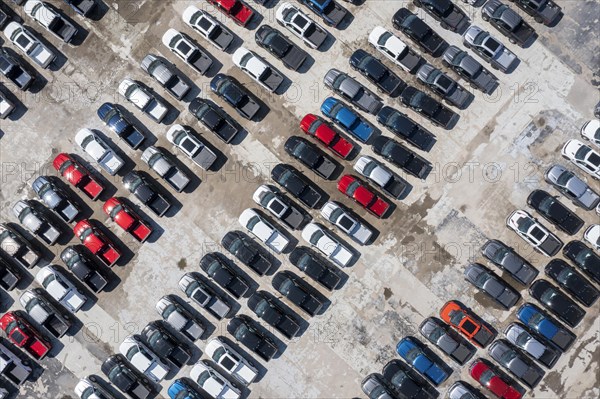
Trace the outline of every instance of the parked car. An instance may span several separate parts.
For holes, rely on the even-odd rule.
[[[376,26],[371,32],[368,39],[369,43],[391,61],[408,73],[415,74],[418,69],[425,61],[420,55],[413,50],[400,39],[384,28],[380,26]]]
[[[542,217],[564,232],[570,235],[576,234],[584,225],[584,221],[572,211],[551,195],[545,191],[541,190],[535,190],[528,196],[527,201],[528,205],[535,209]]]
[[[572,200],[577,205],[587,210],[593,210],[600,202],[600,195],[593,190],[582,180],[570,171],[560,165],[553,165],[545,172],[545,180],[552,185],[563,194]]]
[[[123,340],[119,347],[121,353],[138,371],[142,373],[151,380],[158,383],[164,379],[170,370],[170,366],[162,360],[145,345],[137,335],[130,335]]]
[[[347,267],[355,257],[353,251],[347,248],[319,224],[311,222],[306,225],[302,231],[302,238],[312,246],[315,247],[325,255],[330,260],[342,267]]]
[[[206,0],[214,6],[221,12],[230,18],[235,23],[241,26],[246,27],[253,17],[255,12],[244,2],[240,0]]]
[[[52,348],[50,341],[46,338],[23,317],[19,311],[9,311],[0,318],[0,327],[4,332],[7,339],[15,346],[23,349],[36,360],[42,360],[49,353]]]
[[[79,130],[75,137],[75,141],[94,161],[98,163],[100,167],[112,176],[116,175],[125,163],[121,157],[101,138],[87,127]]]
[[[15,353],[14,349],[8,347],[3,339],[0,343],[0,359],[2,359],[2,367],[0,370],[0,375],[15,385],[19,386],[25,383],[28,379],[32,372],[32,369],[29,364],[29,360],[22,360],[20,356]]]
[[[88,17],[92,14],[96,7],[96,4],[94,0],[64,0],[64,2],[70,6],[76,13],[84,17]]]
[[[534,282],[529,289],[529,294],[541,303],[561,320],[571,327],[576,327],[581,321],[585,315],[585,311],[571,299],[557,288],[546,280],[541,279]]]
[[[330,125],[314,114],[308,114],[303,117],[300,125],[301,129],[307,134],[313,137],[325,146],[336,155],[343,159],[347,159],[354,150],[354,145],[334,130]]]
[[[288,191],[292,195],[310,208],[314,208],[321,202],[322,198],[321,194],[314,183],[309,180],[302,174],[290,165],[284,164],[277,164],[271,171],[271,178]]]
[[[136,240],[141,243],[145,242],[149,238],[153,231],[153,229],[148,222],[144,221],[136,212],[121,199],[113,197],[106,201],[103,207],[103,210],[108,217],[120,227],[131,235]]]
[[[377,115],[377,121],[397,136],[423,151],[429,151],[435,143],[435,136],[427,130],[415,122],[406,115],[395,109],[388,106],[384,106]]]
[[[54,266],[50,265],[44,267],[39,270],[35,277],[36,282],[45,289],[48,294],[72,313],[77,313],[87,301],[87,297],[58,269]]]
[[[498,0],[488,0],[481,10],[483,20],[488,22],[509,39],[510,43],[517,44],[523,47],[538,36],[532,26],[523,19],[520,15],[505,4]]]
[[[119,354],[111,356],[102,363],[101,368],[102,372],[108,377],[109,381],[119,389],[127,394],[132,398],[137,399],[145,399],[149,398],[153,390],[148,379],[142,376],[131,368],[123,356]]]
[[[320,296],[314,288],[292,273],[284,271],[275,275],[272,280],[272,285],[277,291],[291,302],[310,316],[314,316],[318,314],[322,308],[324,304],[321,299]]]
[[[135,196],[140,202],[151,210],[156,216],[160,217],[164,215],[171,206],[170,202],[163,196],[157,186],[153,181],[136,171],[132,171],[123,177],[123,184],[127,190]]]
[[[179,124],[173,124],[167,132],[166,136],[169,142],[174,145],[197,165],[205,170],[209,170],[217,158],[216,154],[203,142],[192,134],[190,130]]]
[[[477,399],[478,397],[479,391],[472,387],[471,385],[459,380],[452,385],[448,390],[448,399]]]
[[[290,136],[284,145],[284,149],[288,154],[302,163],[324,179],[329,179],[334,173],[338,166],[325,155],[312,143],[301,137],[295,136]]]
[[[97,111],[98,116],[104,123],[107,126],[122,140],[131,148],[135,150],[141,146],[145,139],[144,134],[131,122],[125,117],[116,104],[108,103],[104,103]]]
[[[572,267],[561,259],[553,259],[545,267],[545,274],[552,278],[557,284],[568,292],[574,298],[587,307],[593,306],[600,295],[600,291],[597,289]]]
[[[73,324],[70,315],[46,298],[42,289],[38,288],[25,290],[19,298],[20,304],[30,317],[38,324],[42,326],[53,336],[57,338],[63,337]]]
[[[447,325],[440,320],[434,317],[429,317],[422,322],[419,328],[419,330],[424,337],[459,364],[463,365],[472,358],[476,351],[474,347],[468,343],[454,331],[450,329]]]
[[[484,348],[491,343],[495,336],[493,332],[485,326],[480,317],[474,314],[464,306],[455,301],[451,300],[444,305],[440,311],[440,318],[468,338],[471,342],[480,347]]]
[[[57,226],[43,213],[36,207],[34,207],[35,203],[29,200],[20,200],[14,204],[12,209],[14,215],[25,228],[32,234],[37,236],[49,245],[54,245],[62,233]]]
[[[539,273],[531,264],[512,249],[504,243],[498,240],[488,240],[481,248],[482,255],[498,267],[506,271],[517,281],[527,286],[536,278]]]
[[[543,370],[527,357],[507,342],[507,341],[501,339],[496,341],[489,347],[488,352],[493,359],[505,368],[519,380],[531,389],[535,388],[541,380],[545,374]]]
[[[239,315],[230,320],[227,326],[227,330],[237,341],[241,343],[265,361],[269,361],[277,354],[278,350],[277,346],[274,341],[257,328],[257,324],[249,317],[245,315]]]
[[[238,125],[224,110],[213,103],[204,99],[196,98],[191,101],[188,107],[189,112],[205,126],[209,130],[226,143],[230,143],[233,139],[242,129]]]
[[[53,7],[47,3],[39,0],[28,0],[23,6],[25,13],[31,17],[46,30],[59,39],[66,43],[70,43],[78,32],[78,29],[67,19]]]
[[[469,26],[471,21],[464,11],[449,0],[417,0],[413,3],[424,10],[436,20],[439,21],[442,28],[447,29],[453,32],[461,33]]]
[[[557,254],[563,246],[562,241],[552,233],[544,226],[524,210],[516,210],[510,214],[505,224],[514,231],[524,240],[534,247],[533,248],[545,255],[551,257]]]
[[[444,51],[442,62],[446,67],[450,68],[460,76],[469,82],[471,86],[479,90],[488,95],[490,95],[495,91],[499,84],[497,77],[490,72],[484,67],[474,58],[465,51],[456,46],[452,45]]]
[[[350,211],[338,203],[333,201],[328,201],[321,209],[321,214],[324,218],[337,227],[356,242],[362,245],[367,244],[371,239],[373,235],[373,231],[362,223],[358,221],[357,217]]]
[[[208,253],[201,258],[200,263],[200,268],[216,283],[236,298],[238,299],[244,296],[249,291],[249,285],[242,276],[228,266],[223,260],[218,253]]]
[[[219,73],[211,80],[210,87],[213,92],[234,108],[239,115],[249,120],[253,120],[261,109],[259,101],[256,96],[238,82],[229,76]]]
[[[129,78],[125,78],[119,85],[118,90],[120,95],[133,104],[144,113],[156,122],[159,123],[164,119],[169,110],[166,104],[163,103],[156,95],[152,93],[142,84]]]
[[[433,399],[433,397],[428,391],[428,387],[422,385],[421,380],[417,380],[408,366],[400,360],[395,359],[388,362],[383,368],[382,373],[383,377],[391,386],[394,390],[395,393],[398,393],[409,399]]]
[[[322,113],[329,118],[346,132],[352,135],[363,143],[367,143],[376,132],[377,130],[372,124],[362,117],[359,113],[355,111],[343,102],[333,97],[329,97],[325,99],[320,108]]]
[[[3,92],[0,91],[0,120],[4,120],[5,119],[13,112],[15,108],[15,104],[10,101]]]
[[[154,321],[146,325],[140,334],[140,337],[149,349],[159,357],[164,360],[167,360],[177,367],[182,367],[187,364],[191,357],[191,353],[189,348],[177,338],[165,327],[161,321]]]
[[[324,77],[324,84],[329,88],[342,97],[350,101],[355,106],[365,112],[376,115],[382,107],[383,103],[380,98],[352,77],[347,74],[336,69],[330,69]]]
[[[425,377],[436,386],[438,386],[448,378],[450,374],[447,372],[448,366],[444,364],[440,364],[427,353],[424,350],[424,345],[414,338],[409,336],[404,338],[399,341],[396,347],[396,352],[411,366]]]
[[[239,399],[241,395],[240,390],[235,387],[220,373],[210,366],[207,361],[198,361],[190,371],[190,378],[194,381],[213,398]]]
[[[260,185],[253,195],[253,200],[263,208],[267,210],[280,221],[293,230],[300,228],[304,222],[305,218],[305,215],[293,205],[277,190],[267,185]]]
[[[361,383],[361,387],[365,395],[370,399],[393,399],[397,396],[392,393],[392,389],[389,387],[387,382],[381,378],[378,374],[373,373],[366,376]]]
[[[74,392],[79,399],[86,399],[84,398],[94,399],[98,398],[103,399],[113,399],[113,394],[108,391],[103,386],[99,384],[97,378],[94,376],[89,376],[80,379],[74,388]]]
[[[309,48],[318,49],[324,43],[328,36],[328,32],[321,26],[303,12],[296,6],[288,2],[283,2],[278,8],[275,15],[277,22],[286,28],[305,43]]]
[[[197,32],[210,43],[221,51],[226,51],[234,39],[233,33],[222,23],[208,12],[200,9],[193,5],[189,5],[182,13],[182,18],[185,23]]]
[[[378,218],[382,218],[386,216],[391,208],[391,204],[385,198],[381,196],[353,175],[344,175],[338,182],[337,187],[340,192],[351,198],[358,203],[364,208]]]
[[[254,365],[248,360],[242,356],[230,346],[220,337],[212,338],[206,345],[205,350],[206,355],[237,381],[246,386],[252,383],[258,376],[258,371]]]
[[[504,333],[508,341],[525,352],[531,357],[549,369],[554,366],[560,357],[561,353],[554,346],[541,341],[532,335],[519,323],[512,323],[505,329]]]
[[[593,149],[588,145],[576,139],[569,139],[564,145],[561,151],[562,156],[570,161],[578,167],[596,179],[600,179],[600,154]]]
[[[541,0],[537,1],[523,0],[514,0],[515,5],[528,14],[533,17],[536,22],[541,23],[547,26],[552,26],[554,22],[563,15],[561,7],[552,0]]]
[[[253,52],[244,47],[240,47],[233,53],[232,57],[233,63],[249,76],[257,83],[271,93],[275,93],[284,81],[283,75],[264,60]]]
[[[344,20],[349,13],[347,10],[334,0],[301,0],[301,2],[322,18],[324,23],[329,26],[336,27]]]
[[[14,57],[3,48],[0,48],[0,72],[5,78],[9,80],[22,91],[27,90],[35,80],[35,74],[16,57]]]
[[[121,253],[115,245],[99,228],[97,224],[87,219],[83,219],[76,224],[73,230],[76,237],[78,237],[88,250],[89,250],[101,260],[104,265],[111,267],[117,262],[121,255]]]
[[[172,158],[172,155],[151,145],[150,147],[146,148],[142,154],[141,158],[150,168],[173,188],[178,192],[182,192],[186,188],[190,181],[190,179],[175,163]]]
[[[248,208],[242,212],[239,218],[239,223],[268,247],[277,253],[282,253],[290,243],[289,239],[287,237],[274,227],[261,215],[256,211],[250,208]]]
[[[589,226],[586,230],[584,234],[584,238],[594,249],[599,250],[600,250],[600,225],[598,224],[594,224]]]
[[[581,135],[583,139],[588,140],[595,144],[596,146],[600,147],[600,120],[596,119],[593,119],[588,121],[582,126],[581,131]],[[0,70],[2,70],[1,65],[0,61]],[[2,57],[0,54],[0,59]]]
[[[459,119],[459,115],[455,113],[427,94],[409,85],[402,93],[400,96],[401,103],[405,106],[410,108],[430,121],[434,125],[443,127],[444,129],[449,130],[455,126]]]
[[[265,275],[270,270],[273,265],[272,261],[269,259],[257,243],[249,237],[240,232],[233,231],[228,233],[222,238],[221,245],[245,265],[261,276]]]
[[[389,169],[382,163],[369,156],[361,156],[355,164],[353,169],[381,188],[386,193],[397,199],[403,198],[410,189],[410,187],[408,183]]]
[[[31,245],[31,243],[19,233],[11,227],[4,223],[0,223],[0,247],[3,252],[20,265],[28,269],[32,268],[37,264],[41,257],[39,251]]]
[[[427,161],[415,153],[409,150],[393,139],[383,136],[379,136],[374,140],[372,145],[374,152],[410,174],[420,179],[424,179],[430,171],[431,167]]]
[[[197,71],[202,75],[206,74],[213,64],[213,61],[210,55],[202,48],[193,43],[191,39],[186,35],[170,27],[162,36],[162,43],[171,51],[191,67]]]
[[[149,54],[145,56],[140,65],[143,70],[155,80],[171,95],[178,100],[182,100],[190,90],[191,86],[183,79],[175,69],[164,60],[153,54]]]
[[[5,259],[0,256],[0,287],[7,291],[12,291],[22,279],[21,273],[18,269],[14,267],[12,263]]]
[[[45,69],[49,67],[52,62],[56,59],[56,54],[38,39],[36,35],[32,31],[15,21],[12,21],[8,23],[3,32],[7,39],[17,48],[25,54],[28,58],[41,67]]]
[[[517,318],[531,330],[550,342],[564,352],[568,350],[576,339],[575,335],[549,316],[543,313],[537,306],[530,303],[526,303],[517,310]]]
[[[32,184],[32,188],[47,207],[52,210],[63,220],[68,223],[70,223],[80,214],[80,209],[62,189],[58,187],[50,177],[44,176],[38,176]]]
[[[258,45],[266,50],[272,55],[283,63],[283,65],[292,70],[298,71],[299,69],[309,57],[308,53],[295,44],[286,36],[277,29],[265,24],[259,27],[255,34],[255,40]]]
[[[193,384],[189,383],[186,379],[179,378],[174,381],[169,387],[167,391],[170,398],[198,399],[202,399],[204,398],[199,392],[196,387],[192,386]]]
[[[499,40],[494,37],[488,32],[477,26],[471,25],[463,35],[463,44],[468,48],[473,50],[483,59],[491,65],[493,69],[498,69],[507,74],[518,61],[517,56],[503,45]]]
[[[426,63],[419,68],[417,75],[418,80],[425,85],[435,93],[439,95],[450,104],[460,109],[465,109],[473,100],[475,96],[466,90],[455,81],[439,69],[428,63]]]
[[[397,97],[407,85],[406,83],[387,67],[378,59],[362,49],[358,49],[353,53],[349,59],[350,66],[355,70],[359,72],[378,88],[378,90],[383,92],[393,98]]]
[[[500,399],[521,399],[523,395],[520,387],[506,380],[494,370],[490,367],[488,363],[479,359],[471,365],[469,370],[470,376],[474,379]]]
[[[435,31],[420,18],[406,8],[400,8],[394,15],[392,19],[393,26],[402,32],[411,39],[425,52],[435,57],[439,56],[441,51],[448,45],[446,41],[439,36]]]
[[[296,318],[291,315],[269,294],[264,291],[256,291],[248,300],[248,306],[256,315],[256,316],[275,329],[284,336],[289,339],[294,338],[300,329],[300,326]]]
[[[465,269],[464,273],[465,277],[469,282],[482,291],[504,308],[508,310],[518,302],[521,296],[515,289],[490,270],[478,263],[472,263]]]
[[[296,247],[290,255],[290,262],[310,278],[328,290],[332,291],[338,287],[342,278],[337,269],[330,266],[315,255],[312,251],[305,247]]]
[[[88,170],[67,153],[59,153],[53,161],[53,166],[69,183],[78,188],[92,200],[96,200],[104,190],[104,187],[92,176]]]
[[[82,251],[73,246],[68,246],[61,252],[60,257],[70,271],[89,288],[95,293],[100,292],[108,283],[107,279],[97,271],[95,266]]]
[[[231,307],[226,299],[218,294],[201,279],[197,276],[191,273],[185,273],[178,282],[179,287],[186,295],[190,299],[206,310],[219,320],[227,316],[231,310]]]
[[[174,329],[182,334],[191,341],[196,341],[203,335],[206,329],[200,320],[199,320],[180,304],[176,298],[172,295],[162,296],[155,306],[155,308],[158,314]]]

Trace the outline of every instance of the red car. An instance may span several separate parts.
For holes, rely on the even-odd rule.
[[[78,188],[93,200],[97,199],[104,189],[104,187],[93,178],[89,171],[68,154],[64,153],[60,153],[53,161],[53,167],[74,186]]]
[[[46,339],[26,320],[17,312],[8,312],[0,318],[0,327],[5,333],[8,339],[16,346],[24,349],[33,357],[38,360],[43,359],[48,353],[52,347],[51,343]]]
[[[212,4],[216,7],[222,12],[228,16],[237,24],[241,26],[246,26],[252,18],[254,14],[254,10],[247,5],[243,2],[238,0],[206,0]]]
[[[502,399],[520,399],[523,394],[516,389],[498,375],[486,364],[480,360],[476,360],[471,366],[470,371],[470,375],[483,386],[490,390],[493,394]]]
[[[465,308],[459,303],[455,301],[448,301],[442,308],[440,311],[440,318],[464,335],[476,345],[480,347],[484,348],[494,340],[495,334],[483,324],[481,320],[469,310]]]
[[[354,145],[336,132],[329,124],[314,114],[307,114],[302,118],[300,125],[301,129],[306,133],[314,137],[330,149],[333,153],[345,160],[354,150]]]
[[[74,228],[74,233],[90,251],[94,254],[108,267],[112,267],[120,257],[121,253],[116,248],[112,242],[108,239],[104,233],[95,226],[88,220],[85,219],[77,223]]]
[[[337,186],[339,191],[353,199],[361,205],[368,211],[380,218],[384,216],[391,207],[390,203],[373,192],[367,185],[363,183],[354,176],[350,175],[344,175],[339,181]]]
[[[147,223],[142,220],[140,216],[136,213],[120,199],[113,197],[106,201],[103,207],[104,212],[118,225],[127,232],[131,234],[137,241],[144,242],[152,234],[152,228]]]

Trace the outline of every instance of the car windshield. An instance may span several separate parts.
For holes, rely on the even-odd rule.
[[[532,316],[531,317],[528,324],[531,325],[537,325],[545,319],[543,315],[541,313],[537,313]]]
[[[489,370],[485,370],[481,375],[479,379],[480,383],[485,386],[489,386],[488,385],[493,377],[495,376],[493,372],[492,371],[488,369]]]
[[[481,272],[477,277],[474,282],[476,286],[480,287],[484,287],[483,286],[487,280],[488,281],[491,277],[491,275],[490,274],[486,272]]]
[[[240,63],[240,65],[243,67],[245,67],[252,58],[254,58],[254,55],[251,53],[247,53],[241,58]]]
[[[570,277],[574,275],[574,274],[570,269],[566,268],[564,268],[557,276],[557,281],[562,284],[566,284]]]
[[[492,257],[493,261],[497,263],[501,263],[505,256],[511,252],[506,248],[502,247],[495,252]]]
[[[593,255],[591,250],[586,248],[579,252],[575,258],[576,258],[576,262],[579,264],[586,264],[588,259],[592,259]]]
[[[260,222],[260,218],[258,216],[254,216],[252,217],[251,217],[246,226],[249,230],[253,230],[256,225]]]
[[[320,239],[324,236],[324,233],[320,230],[318,230],[314,232],[310,238],[310,242],[312,245],[316,245]]]
[[[499,361],[504,364],[506,365],[507,364],[517,356],[516,352],[515,352],[511,350],[507,350],[506,352],[501,355]]]
[[[565,171],[557,178],[557,184],[564,187],[571,179],[574,176],[571,172]]]
[[[135,174],[132,179],[128,181],[128,186],[129,190],[134,191],[141,185],[142,181],[142,180],[139,176],[135,176]]]
[[[553,299],[557,297],[558,295],[558,293],[553,289],[551,288],[549,288],[545,291],[544,291],[540,297],[540,301],[544,302],[545,303],[549,303],[553,301]]]
[[[552,206],[556,201],[553,197],[549,196],[546,196],[539,204],[539,210],[545,213],[549,213]]]
[[[211,376],[209,371],[208,370],[204,370],[198,377],[197,383],[201,386],[199,387],[203,387],[205,383]]]
[[[370,176],[373,170],[377,168],[378,165],[374,162],[370,162],[366,164],[363,171],[365,175]]]
[[[350,183],[346,191],[348,195],[353,195],[356,190],[360,187],[360,185],[357,181],[353,181],[355,182]]]
[[[337,209],[333,210],[330,216],[330,219],[336,221],[334,220],[338,220],[341,215],[344,214],[343,210],[340,208],[335,208]]]
[[[411,363],[419,356],[421,352],[420,351],[418,348],[412,348],[406,353],[405,358],[406,360]]]
[[[262,317],[270,307],[267,301],[268,300],[262,299],[257,305],[255,309],[255,313],[259,316]]]
[[[521,218],[517,220],[517,228],[520,232],[525,233],[527,233],[530,228],[534,225],[534,221],[531,219],[524,217]]]
[[[525,347],[526,344],[530,341],[531,337],[531,335],[525,331],[522,331],[517,337],[515,341],[515,344],[520,347]]]
[[[125,355],[127,359],[131,361],[136,354],[141,352],[140,348],[136,345],[135,345],[130,348],[127,351]]]
[[[440,338],[445,335],[445,331],[441,328],[437,326],[436,325],[430,333],[428,338],[432,340],[432,341],[436,341]]]

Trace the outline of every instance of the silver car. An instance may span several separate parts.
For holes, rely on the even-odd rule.
[[[430,88],[434,92],[439,95],[449,103],[460,109],[465,109],[473,100],[475,96],[466,90],[454,80],[437,68],[432,65],[427,63],[420,67],[416,74],[419,81]]]
[[[144,150],[141,157],[143,161],[172,187],[178,192],[182,192],[190,181],[189,177],[175,165],[171,157],[171,155],[153,146],[151,146]]]
[[[508,341],[524,351],[529,355],[547,368],[552,368],[560,358],[561,352],[554,347],[542,342],[533,336],[521,325],[517,323],[512,323],[505,329],[504,333]]]
[[[582,180],[572,172],[560,165],[553,165],[545,172],[545,180],[552,185],[563,194],[572,200],[577,205],[587,210],[593,210],[600,202],[600,195],[593,190]]]
[[[33,204],[28,201],[19,200],[13,207],[13,212],[23,226],[33,234],[38,236],[49,245],[54,245],[60,236],[60,230],[43,214],[31,206]]]
[[[484,30],[472,24],[463,36],[465,46],[472,49],[485,60],[490,63],[493,68],[498,69],[507,74],[518,60],[517,56],[505,47],[501,42]]]
[[[324,84],[335,92],[351,102],[353,105],[366,112],[376,115],[383,106],[383,103],[379,97],[356,80],[347,74],[336,69],[330,69],[324,77]]]
[[[39,176],[32,184],[32,188],[48,208],[52,210],[66,222],[69,223],[73,221],[78,215],[80,211],[78,207],[72,202],[68,196],[47,177],[43,176]]]

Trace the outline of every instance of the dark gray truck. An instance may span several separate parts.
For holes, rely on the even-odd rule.
[[[193,114],[202,124],[226,143],[230,143],[240,130],[236,125],[233,120],[224,110],[208,100],[196,98],[190,102],[188,108],[189,112]]]
[[[38,176],[31,185],[33,189],[46,206],[68,223],[72,222],[76,218],[80,211],[73,201],[71,201],[67,194],[54,184],[49,177],[43,176]]]
[[[100,292],[108,283],[107,279],[98,272],[89,258],[82,252],[71,246],[69,246],[61,252],[60,257],[70,271],[82,282],[95,293]]]
[[[24,237],[11,227],[3,223],[0,223],[0,248],[20,265],[26,268],[30,269],[36,265],[40,259],[41,255]]]
[[[149,54],[141,61],[141,68],[151,76],[171,95],[180,101],[189,92],[190,86],[176,73],[169,67],[167,63],[155,55],[153,54]]]
[[[19,299],[20,303],[30,317],[37,323],[42,326],[56,338],[60,338],[66,334],[72,325],[71,319],[67,311],[62,310],[48,299],[45,295],[43,290],[39,288],[25,290]]]
[[[22,385],[28,378],[32,372],[32,368],[28,365],[29,361],[24,361],[6,346],[6,341],[0,337],[0,375],[4,377],[11,382],[18,386]]]
[[[4,259],[5,258],[0,258],[0,286],[7,291],[13,290],[21,279],[21,275],[19,271],[9,262]]]
[[[271,172],[271,177],[291,194],[303,203],[310,208],[315,208],[317,204],[321,201],[322,197],[321,195],[314,186],[314,183],[310,182],[307,178],[294,168],[286,164],[277,164]]]
[[[489,0],[482,9],[482,19],[489,22],[497,29],[508,38],[511,43],[516,44],[523,47],[535,39],[537,35],[532,26],[528,23],[516,12],[509,7],[498,0]]]

